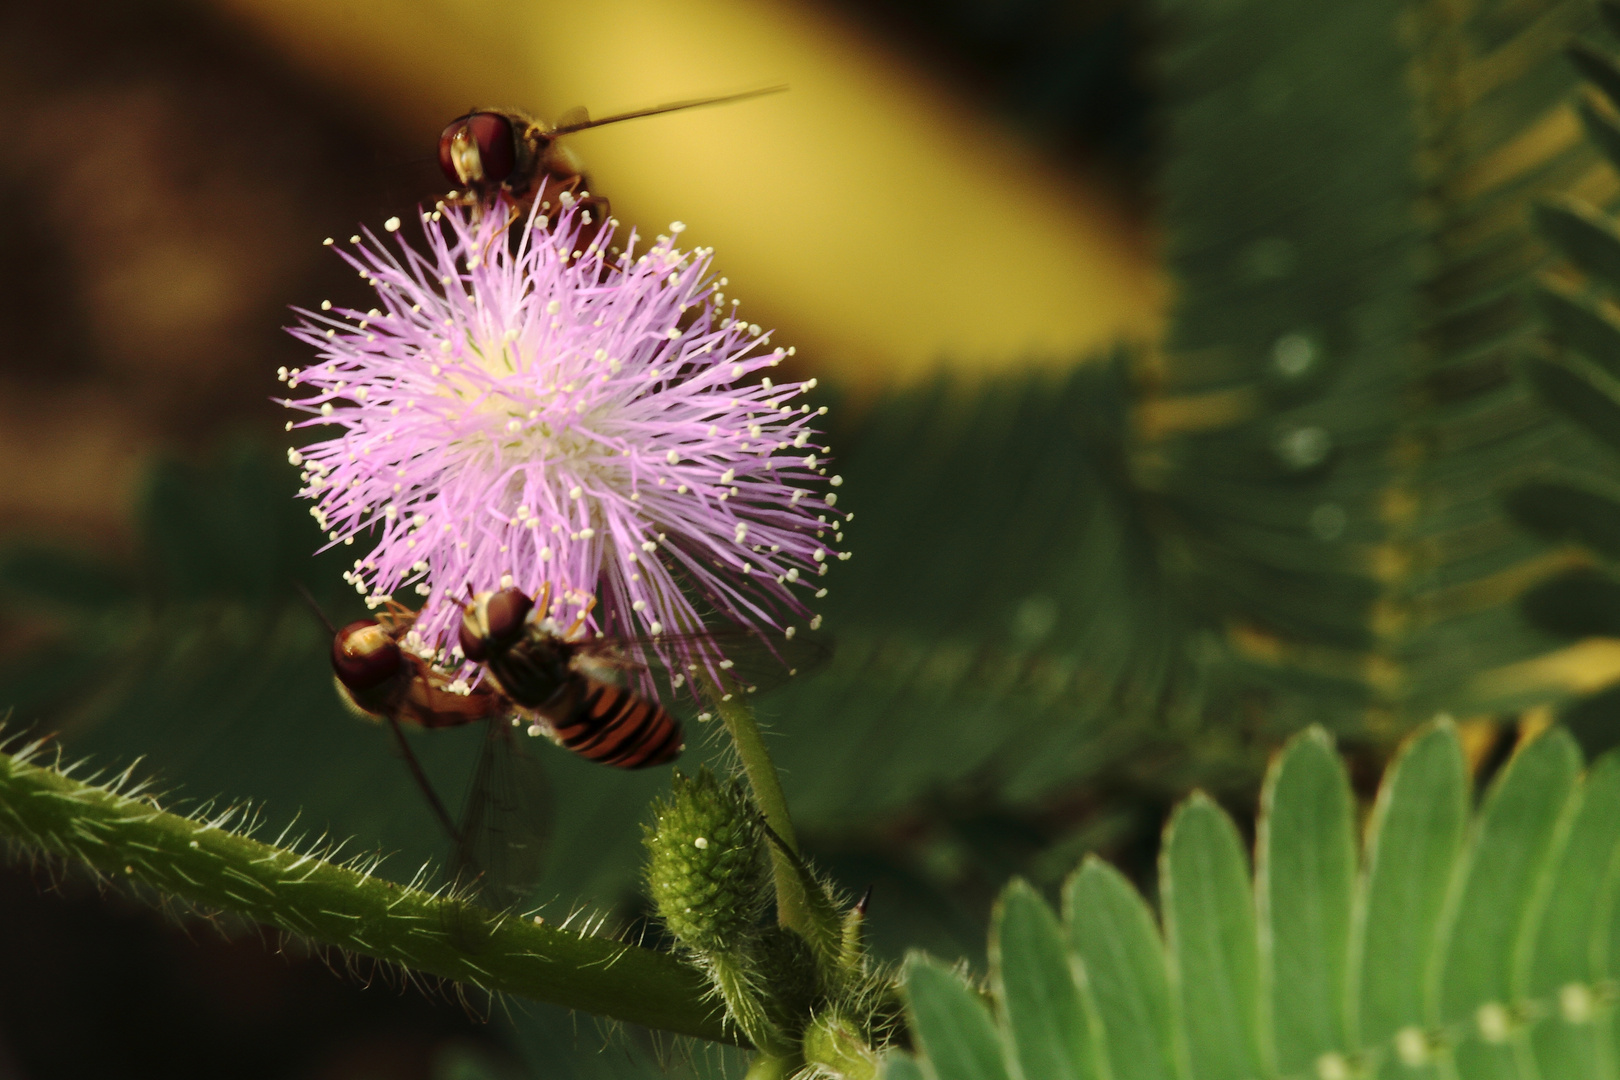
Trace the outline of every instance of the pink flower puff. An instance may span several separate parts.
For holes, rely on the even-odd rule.
[[[423,214],[424,250],[358,235],[341,255],[377,292],[379,306],[365,312],[323,305],[289,331],[320,353],[315,365],[278,372],[288,386],[312,392],[282,403],[309,416],[289,425],[328,437],[288,452],[330,546],[375,538],[375,548],[345,576],[374,608],[402,587],[426,598],[415,628],[428,652],[447,664],[458,660],[459,603],[473,593],[515,585],[534,597],[549,585],[551,616],[564,625],[584,614],[586,631],[624,636],[696,633],[704,629],[697,603],[741,626],[792,634],[808,609],[798,589],[826,595],[819,582],[843,537],[836,494],[825,491],[827,452],[811,423],[824,412],[801,400],[817,381],[775,383],[767,373],[794,350],[769,349],[769,334],[737,318],[710,271],[711,249],[678,250],[679,222],[639,255],[633,230],[623,252],[609,247],[617,221],[597,223],[565,192],[551,221],[549,200],[508,229],[515,211],[505,202],[481,209],[445,205]]]

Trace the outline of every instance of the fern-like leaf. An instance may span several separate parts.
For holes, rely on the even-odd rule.
[[[1397,732],[1443,708],[1464,715],[1512,708],[1560,691],[1531,663],[1558,643],[1517,618],[1512,600],[1527,585],[1571,564],[1570,553],[1536,542],[1505,519],[1496,492],[1537,462],[1575,459],[1585,447],[1513,377],[1514,364],[1533,344],[1537,322],[1523,290],[1549,255],[1528,224],[1528,207],[1545,196],[1609,188],[1576,121],[1564,43],[1596,18],[1587,0],[1463,6],[1383,0],[1312,6],[1277,0],[1230,5],[1164,0],[1172,40],[1163,57],[1170,153],[1164,179],[1168,256],[1180,297],[1165,352],[1147,367],[1135,467],[1144,484],[1161,494],[1186,588],[1203,614],[1221,625],[1233,659],[1273,692],[1278,714]]]
[[[1030,887],[1015,880],[1002,895],[991,928],[993,1007],[963,978],[918,955],[909,960],[907,985],[916,1044],[934,1075],[971,1080],[1009,1076],[1130,1080],[1237,1080],[1265,1076],[1303,1080],[1389,1075],[1611,1080],[1617,1075],[1610,1033],[1620,957],[1612,945],[1620,901],[1620,755],[1608,754],[1583,774],[1574,739],[1557,727],[1520,746],[1470,815],[1468,772],[1454,726],[1442,720],[1413,734],[1385,775],[1357,859],[1354,802],[1344,767],[1319,727],[1297,735],[1270,768],[1261,805],[1253,879],[1237,829],[1215,802],[1196,794],[1181,805],[1166,832],[1160,871],[1162,937],[1145,902],[1117,871],[1093,857],[1065,887],[1062,921]],[[913,1063],[895,1060],[886,1076],[906,1076]]]
[[[1620,189],[1614,166],[1620,165],[1620,66],[1611,54],[1583,42],[1570,48],[1569,57],[1591,87],[1578,112],[1583,127],[1608,164],[1580,196],[1564,197],[1536,208],[1535,226],[1566,261],[1545,273],[1536,292],[1549,347],[1525,363],[1527,381],[1549,405],[1565,414],[1590,439],[1588,455],[1509,491],[1505,503],[1522,524],[1545,537],[1584,548],[1600,566],[1578,566],[1536,587],[1522,599],[1529,620],[1549,631],[1570,638],[1620,635],[1620,578],[1613,567],[1620,558],[1620,484],[1615,478],[1620,452],[1620,321],[1614,305],[1620,294],[1620,223],[1604,209]],[[1602,747],[1620,738],[1614,722],[1613,695],[1599,695],[1573,704],[1564,715],[1587,744]],[[1588,686],[1620,677],[1620,667],[1612,662],[1595,664],[1586,681]],[[1617,8],[1606,3],[1602,8],[1612,19]]]

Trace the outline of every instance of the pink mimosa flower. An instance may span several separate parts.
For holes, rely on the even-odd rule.
[[[535,596],[549,587],[554,618],[571,622],[592,603],[585,627],[618,636],[699,632],[705,615],[787,634],[809,613],[801,594],[825,595],[818,579],[839,553],[843,520],[814,421],[824,411],[803,403],[815,381],[775,383],[769,374],[789,351],[769,346],[770,335],[740,320],[709,272],[711,251],[676,249],[681,224],[639,253],[632,232],[623,253],[608,248],[613,221],[596,241],[589,215],[565,195],[548,223],[543,210],[509,228],[505,203],[480,212],[444,204],[423,216],[423,248],[367,234],[340,254],[377,290],[377,308],[304,311],[292,334],[319,350],[316,363],[280,376],[307,394],[284,403],[309,416],[292,425],[322,439],[288,452],[331,544],[373,544],[348,577],[374,606],[403,588],[424,598],[416,627],[427,647],[450,656],[467,594],[514,585]]]

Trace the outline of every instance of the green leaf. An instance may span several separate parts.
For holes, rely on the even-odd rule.
[[[1580,753],[1567,732],[1556,728],[1516,752],[1489,790],[1462,866],[1461,890],[1452,924],[1446,928],[1451,943],[1443,962],[1436,1018],[1443,1022],[1466,1018],[1485,1002],[1510,1000],[1515,990],[1515,967],[1520,958],[1520,936],[1528,931],[1534,904],[1550,883],[1560,821],[1569,803],[1580,766]]]
[[[881,1063],[881,1080],[926,1080],[925,1073],[916,1059],[901,1052],[895,1051],[888,1054]]]
[[[762,715],[778,715],[786,738],[772,748],[786,776],[794,818],[808,831],[852,831],[968,778],[989,775],[1013,801],[1033,800],[1119,761],[1162,727],[1155,705],[1188,670],[1178,603],[1165,589],[1148,511],[1129,483],[1118,440],[1130,404],[1124,361],[1097,362],[1060,378],[997,379],[971,388],[939,383],[876,401],[858,428],[837,440],[844,483],[838,508],[854,511],[855,557],[828,575],[829,595],[820,605],[839,647],[830,670],[761,702]]]
[[[1525,594],[1520,603],[1527,619],[1551,632],[1574,638],[1597,636],[1620,637],[1620,583],[1601,571],[1581,569],[1548,580]]]
[[[904,978],[910,1021],[921,1050],[927,1055],[938,1080],[1008,1080],[1000,1037],[983,1001],[954,972],[916,953],[907,959]]]
[[[1317,6],[1260,0],[1235,5],[1163,0],[1167,40],[1160,61],[1167,159],[1161,183],[1166,256],[1176,298],[1163,351],[1145,368],[1135,458],[1141,482],[1163,500],[1164,540],[1193,613],[1225,628],[1233,666],[1282,726],[1318,722],[1346,731],[1370,721],[1402,731],[1444,710],[1462,715],[1509,710],[1554,694],[1516,665],[1556,644],[1520,620],[1510,599],[1555,567],[1544,543],[1506,521],[1498,491],[1534,467],[1589,457],[1590,443],[1514,377],[1519,362],[1536,347],[1539,319],[1526,297],[1550,253],[1530,226],[1531,207],[1590,184],[1597,153],[1566,122],[1576,79],[1559,48],[1570,34],[1596,21],[1586,3],[1540,0],[1506,11],[1382,0]]]
[[[1594,107],[1591,102],[1582,100],[1579,104],[1577,111],[1587,135],[1596,147],[1611,164],[1620,166],[1620,126],[1610,117]]]
[[[1524,962],[1537,908],[1551,882],[1556,840],[1580,766],[1580,753],[1566,731],[1557,728],[1518,751],[1492,785],[1460,871],[1460,890],[1444,956],[1433,1019],[1440,1024],[1473,1023],[1469,1035],[1456,1049],[1458,1068],[1471,1075],[1518,1075],[1515,1059],[1525,1032],[1508,1021],[1519,966]]]
[[[1564,345],[1575,350],[1613,377],[1620,377],[1620,326],[1608,315],[1583,298],[1558,289],[1544,287],[1537,293],[1543,317],[1555,338]],[[1620,264],[1620,239],[1607,230],[1598,235],[1590,217],[1569,209],[1544,207],[1538,220],[1546,231],[1561,230],[1569,244],[1565,250],[1590,273],[1600,272],[1594,264],[1605,258]],[[1620,274],[1620,265],[1602,268],[1602,272]],[[1584,247],[1576,250],[1573,240],[1580,239]],[[1602,254],[1589,250],[1602,244]]]
[[[1318,727],[1294,737],[1270,773],[1262,795],[1256,890],[1260,911],[1260,939],[1275,1035],[1278,1072],[1286,1074],[1305,1069],[1331,1051],[1346,1055],[1351,1044],[1348,1029],[1348,956],[1356,862],[1353,803],[1348,778],[1329,737]]]
[[[1615,448],[1620,448],[1620,397],[1611,381],[1594,370],[1580,371],[1572,361],[1537,360],[1527,362],[1526,373],[1539,394],[1552,406],[1568,416],[1593,436]]]
[[[1611,288],[1620,287],[1620,233],[1615,233],[1614,222],[1584,202],[1569,200],[1536,208],[1536,228],[1575,264]],[[1543,291],[1542,303],[1556,330],[1566,329],[1564,319],[1573,319],[1583,313],[1593,324],[1591,330],[1574,330],[1570,343],[1616,375],[1620,356],[1615,348],[1620,332],[1610,320],[1559,292]],[[1595,352],[1582,347],[1587,334],[1596,334]],[[1571,322],[1571,327],[1578,327],[1578,322]]]
[[[1064,919],[1071,949],[1082,970],[1106,1035],[1108,1058],[1116,1080],[1170,1080],[1188,1075],[1177,1049],[1163,949],[1151,912],[1135,889],[1114,867],[1091,855],[1069,881],[1064,893]]]
[[[1442,914],[1455,863],[1460,855],[1467,815],[1469,786],[1464,760],[1452,725],[1441,722],[1413,736],[1402,749],[1381,786],[1368,827],[1364,876],[1355,913],[1359,957],[1355,973],[1360,987],[1358,1038],[1363,1045],[1389,1042],[1402,1028],[1423,1028],[1429,1021],[1428,996],[1430,974],[1439,945]]]
[[[1542,481],[1522,485],[1505,497],[1514,517],[1527,527],[1550,538],[1580,542],[1606,555],[1620,558],[1620,501],[1603,492],[1566,482]]]
[[[1161,861],[1161,886],[1174,992],[1185,1036],[1192,1080],[1238,1080],[1270,1073],[1260,1036],[1258,950],[1246,859],[1236,829],[1226,814],[1202,793],[1196,793],[1177,810],[1167,830]]]
[[[1093,1010],[1070,967],[1062,929],[1056,916],[1027,883],[1016,879],[1005,889],[992,917],[990,947],[992,986],[1003,1006],[1003,1027],[1025,1080],[1089,1080],[1100,1076],[1099,1039],[1093,1028]]]
[[[1620,70],[1608,56],[1583,43],[1573,43],[1567,50],[1570,60],[1583,77],[1608,98],[1611,107],[1620,107]]]
[[[1601,754],[1620,744],[1620,687],[1611,686],[1565,706],[1558,712],[1558,719],[1576,738],[1586,753],[1594,755]]]
[[[1536,1024],[1531,1033],[1534,1056],[1541,1075],[1547,1080],[1606,1079],[1616,1076],[1614,1059],[1601,1050],[1599,1025],[1593,1022],[1595,984],[1607,976],[1603,965],[1594,963],[1592,943],[1601,934],[1605,884],[1620,846],[1614,824],[1620,820],[1620,756],[1609,754],[1597,761],[1587,773],[1578,793],[1579,811],[1569,829],[1539,922],[1541,927],[1517,988],[1523,995],[1560,1003],[1557,1012]]]
[[[1161,949],[1144,902],[1116,870],[1089,858],[1067,885],[1065,920],[1076,958],[1066,990],[1056,964],[1042,966],[1038,994],[998,976],[996,1008],[1008,1016],[1001,1033],[1005,1055],[1017,1054],[1026,1030],[1051,1047],[1095,1008],[1112,1076],[1118,1080],[1180,1076],[1449,1078],[1475,1080],[1499,1077],[1611,1080],[1616,1074],[1614,975],[1620,968],[1620,754],[1605,757],[1581,780],[1579,750],[1558,727],[1522,745],[1495,780],[1474,822],[1469,822],[1467,773],[1455,726],[1442,720],[1412,735],[1386,773],[1375,803],[1359,876],[1352,839],[1353,808],[1345,772],[1320,729],[1298,735],[1274,762],[1264,789],[1259,826],[1261,859],[1253,894],[1260,907],[1270,1008],[1255,1010],[1254,941],[1238,836],[1225,815],[1201,794],[1182,803],[1166,832],[1161,886],[1170,946]],[[1010,971],[1008,926],[1016,903],[1032,929],[1044,925],[1043,902],[1021,883],[1008,889],[999,917],[999,965]],[[1274,1074],[1253,1049],[1273,1045],[1280,1057]],[[1177,1009],[1167,1007],[1166,973],[1174,973]],[[1029,934],[1035,948],[1050,931]],[[1043,1075],[1073,1075],[1045,1065]]]
[[[1521,746],[1494,781],[1473,823],[1469,823],[1468,778],[1455,726],[1442,720],[1413,734],[1382,778],[1358,875],[1348,778],[1323,731],[1303,732],[1273,762],[1260,805],[1260,863],[1253,894],[1260,909],[1268,1009],[1255,1009],[1254,923],[1247,907],[1241,844],[1227,816],[1198,792],[1178,807],[1165,834],[1160,881],[1169,945],[1161,949],[1145,904],[1119,873],[1092,857],[1069,881],[1064,916],[1076,958],[1066,990],[1053,963],[1033,967],[1041,991],[1014,993],[1008,927],[1016,903],[1033,929],[1043,926],[1042,901],[1022,883],[1010,888],[1001,906],[996,987],[1006,1055],[1019,1053],[1023,1031],[1038,1031],[1043,1045],[1095,1014],[1113,1077],[1315,1077],[1592,1078],[1615,1078],[1615,1004],[1611,989],[1620,955],[1620,755],[1606,756],[1581,780],[1579,750],[1568,733],[1554,728]],[[1259,1053],[1277,1047],[1276,1074]],[[1178,1007],[1166,1007],[1166,972]],[[1029,934],[1035,950],[1050,930]],[[1073,1075],[1047,1066],[1042,1075]]]

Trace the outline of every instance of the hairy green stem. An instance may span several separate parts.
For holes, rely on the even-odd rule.
[[[728,1007],[729,1020],[738,1027],[752,1045],[763,1054],[783,1053],[788,1047],[765,1013],[759,994],[759,988],[751,984],[750,971],[733,957],[723,954],[709,957],[714,981]]]
[[[671,955],[487,910],[458,899],[375,877],[376,859],[338,864],[327,860],[333,849],[299,851],[264,843],[227,829],[246,815],[229,810],[210,819],[165,813],[151,796],[119,791],[129,774],[106,786],[87,783],[29,760],[37,744],[14,754],[0,753],[0,832],[41,853],[87,863],[102,874],[138,881],[190,904],[237,914],[310,940],[493,992],[507,993],[678,1033],[718,1041],[736,1042],[702,974]]]
[[[793,853],[799,850],[780,780],[751,709],[741,693],[726,695],[730,700],[717,701],[717,710],[738,752],[755,799],[769,826]],[[815,940],[818,929],[804,881],[791,856],[771,845],[771,853],[779,923],[797,932],[807,940]]]

